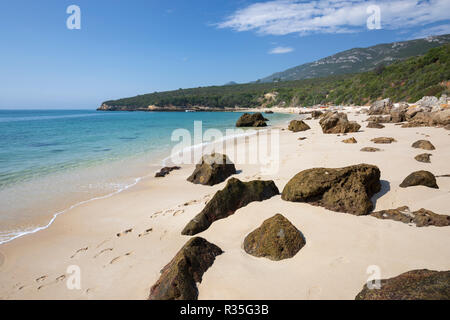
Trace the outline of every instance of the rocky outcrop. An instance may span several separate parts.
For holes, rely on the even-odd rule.
[[[397,142],[394,138],[388,137],[378,137],[370,140],[376,144],[391,144],[393,142]]]
[[[435,148],[433,144],[430,141],[426,140],[419,140],[415,142],[412,145],[413,148],[418,148],[426,150],[435,150]]]
[[[262,201],[270,198],[275,195],[280,194],[278,189],[273,181],[268,181],[256,180],[248,182],[242,182],[235,178],[230,178],[227,182],[225,188],[217,192],[211,200],[206,204],[205,208],[186,225],[182,232],[183,235],[194,235],[207,229],[214,221],[225,218],[233,214],[238,209],[245,206],[251,202],[256,201]]]
[[[370,123],[370,122],[377,123],[389,123],[391,120],[390,116],[376,116],[374,115],[367,118],[366,121]]]
[[[437,189],[439,188],[436,182],[436,178],[435,177],[431,172],[423,170],[419,171],[417,171],[412,173],[406,177],[400,185],[400,187],[405,188],[413,186],[418,186],[420,185],[432,188],[436,188]]]
[[[353,121],[349,121],[345,113],[336,113],[328,112],[324,114],[319,122],[322,128],[323,133],[329,134],[333,134],[355,132],[359,130],[361,126],[357,123]]]
[[[372,128],[379,129],[385,128],[385,126],[380,123],[376,122],[369,122],[366,127],[368,128]]]
[[[262,114],[259,112],[251,114],[245,113],[238,119],[236,123],[236,127],[263,127],[267,126],[266,121],[268,121],[268,119],[264,118]]]
[[[392,109],[393,105],[392,101],[388,98],[386,99],[377,101],[373,103],[369,109],[368,115],[380,115],[389,114]]]
[[[201,283],[203,275],[213,263],[216,257],[224,252],[220,248],[200,237],[194,237],[187,242],[175,256],[161,271],[161,275],[158,281],[151,287],[150,291],[149,300],[196,300],[198,297],[198,291],[196,283]]]
[[[155,177],[164,177],[172,171],[174,170],[178,170],[181,168],[178,166],[173,166],[171,167],[163,167],[160,171],[155,174]]]
[[[371,289],[365,284],[361,292],[359,292],[355,299],[358,300],[450,300],[450,271],[434,271],[423,269],[421,270],[415,270],[404,273],[392,278],[381,280],[381,289]]]
[[[301,233],[290,221],[280,214],[276,214],[275,216],[264,221],[261,226],[249,234],[247,236],[244,241],[244,250],[249,254],[258,257],[264,257],[276,261],[293,257],[305,244],[305,239]]]
[[[418,161],[419,162],[427,163],[431,163],[430,157],[433,155],[428,153],[425,153],[417,155],[414,159]]]
[[[324,113],[318,110],[313,110],[311,113],[312,118],[315,119],[317,119]]]
[[[356,144],[357,142],[357,140],[353,137],[351,138],[350,138],[342,140],[343,143],[352,144]]]
[[[309,130],[310,128],[304,121],[300,120],[293,120],[289,123],[288,130],[289,130],[293,132],[297,132]]]
[[[440,110],[442,111],[428,112],[418,111],[416,107],[416,109],[412,109],[408,123],[403,124],[402,127],[406,128],[411,127],[421,127],[430,126],[444,127],[450,123],[450,109]]]
[[[364,215],[369,213],[374,208],[370,198],[381,189],[380,178],[380,171],[376,166],[364,164],[335,169],[323,168],[315,168],[302,171],[293,177],[286,185],[282,193],[282,199],[295,202],[306,202],[315,205],[322,206],[333,211],[350,213],[356,215]]]
[[[195,169],[191,176],[188,177],[187,180],[193,183],[198,184],[209,185],[211,186],[220,183],[224,181],[230,176],[236,173],[235,165],[231,161],[226,155],[221,154],[217,153],[214,153],[210,155],[204,155],[199,163],[197,164]]]
[[[435,226],[443,227],[444,226],[450,226],[450,216],[446,215],[437,214],[431,211],[422,208],[422,209],[412,212],[410,210],[408,206],[404,206],[394,209],[377,211],[370,214],[372,216],[381,219],[387,219],[402,222],[408,224],[413,224],[418,227]]]
[[[381,149],[372,147],[362,147],[364,148],[360,149],[360,151],[365,152],[376,152],[381,151]]]

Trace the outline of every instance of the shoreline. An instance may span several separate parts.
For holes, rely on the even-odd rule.
[[[209,229],[198,235],[221,247],[224,252],[205,274],[199,286],[199,299],[352,299],[361,288],[368,276],[366,270],[368,265],[380,265],[383,279],[412,269],[427,268],[437,270],[450,269],[450,254],[444,245],[450,241],[449,227],[416,228],[399,222],[333,212],[306,204],[286,202],[276,196],[263,202],[255,202],[238,210],[234,215],[216,222]],[[225,182],[211,187],[189,183],[185,180],[192,172],[194,165],[185,165],[161,179],[143,179],[133,187],[111,197],[83,204],[62,215],[47,229],[15,240],[0,246],[0,253],[4,258],[0,268],[0,299],[146,299],[150,287],[159,277],[159,272],[189,238],[179,234],[187,222],[201,210],[214,193],[224,187]],[[443,128],[402,128],[389,123],[383,130],[362,128],[361,132],[340,136],[322,134],[317,120],[306,120],[312,130],[295,133],[285,130],[280,132],[280,149],[279,170],[276,174],[262,175],[258,167],[248,164],[235,165],[240,172],[233,176],[243,181],[258,179],[273,180],[280,191],[290,178],[303,169],[322,166],[332,168],[361,163],[371,163],[380,167],[384,190],[374,197],[376,211],[408,205],[413,211],[422,207],[441,214],[450,214],[447,207],[450,178],[438,178],[439,190],[417,187],[404,190],[397,187],[404,177],[416,168],[429,168],[436,175],[449,173],[447,161],[450,150],[447,133]],[[278,262],[246,255],[241,246],[244,236],[276,213],[282,213],[306,235],[306,245],[296,257]],[[418,152],[409,146],[426,134],[436,147],[431,164],[415,162],[414,157]],[[82,271],[81,290],[68,290],[62,277],[69,265],[78,265]],[[371,145],[370,139],[379,136],[394,137],[398,142],[391,145],[382,145],[383,151],[378,153],[359,152],[360,147]],[[349,118],[363,125],[367,115],[351,113]],[[354,145],[342,144],[341,139],[354,137],[359,141]],[[308,138],[299,142],[298,137]]]

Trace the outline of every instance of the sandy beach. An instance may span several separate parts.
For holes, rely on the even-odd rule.
[[[413,269],[450,270],[450,227],[417,227],[394,221],[335,212],[305,203],[284,202],[279,195],[262,202],[252,202],[227,218],[214,222],[210,228],[198,235],[217,245],[224,251],[207,271],[198,287],[200,299],[354,299],[369,277],[367,267],[374,265],[380,267],[381,279],[389,278]],[[77,207],[58,217],[48,229],[22,237],[0,246],[0,299],[145,299],[149,297],[150,288],[159,278],[161,269],[166,265],[190,237],[181,235],[181,231],[188,222],[203,209],[206,201],[225,186],[226,182],[211,186],[193,184],[185,180],[193,171],[195,165],[183,165],[181,170],[174,171],[163,178],[147,177],[131,188],[111,197],[90,202]],[[406,206],[413,210],[424,208],[443,215],[450,215],[450,177],[437,177],[438,190],[421,186],[400,189],[399,185],[412,171],[427,170],[437,176],[450,174],[450,156],[449,131],[442,128],[428,127],[406,128],[388,122],[383,129],[366,128],[367,115],[348,108],[348,117],[362,125],[360,132],[343,135],[323,134],[317,120],[305,120],[312,130],[295,133],[286,130],[280,131],[280,146],[279,171],[263,176],[258,165],[236,164],[237,174],[233,176],[243,181],[259,179],[274,181],[280,191],[293,176],[304,169],[319,167],[336,168],[363,163],[376,165],[380,169],[382,190],[372,198],[376,211]],[[243,239],[264,221],[280,212],[304,234],[307,243],[293,258],[277,261],[253,257],[243,250]],[[420,163],[413,158],[422,151],[411,147],[412,143],[420,139],[430,140],[436,148],[432,153],[431,163]],[[78,266],[81,273],[81,289],[68,290],[69,266]],[[377,145],[369,140],[378,137],[392,137],[398,142]],[[381,152],[360,152],[362,147],[379,147]],[[354,136],[359,143],[345,144],[340,141]],[[248,152],[255,152],[251,145]]]

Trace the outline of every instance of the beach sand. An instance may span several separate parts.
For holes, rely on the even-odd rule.
[[[379,266],[380,278],[388,278],[413,269],[450,270],[450,227],[417,227],[394,221],[334,212],[307,204],[283,201],[279,195],[262,202],[254,202],[238,210],[230,217],[214,222],[210,228],[198,235],[219,246],[224,252],[205,273],[199,286],[199,299],[353,299],[369,278],[367,268],[372,265]],[[172,172],[164,178],[145,178],[135,186],[109,198],[93,201],[75,208],[58,217],[48,229],[22,237],[0,246],[0,299],[146,299],[152,286],[160,276],[160,271],[190,237],[180,235],[181,230],[205,205],[215,192],[223,188],[226,182],[211,187],[193,184],[185,180],[193,171],[194,165],[184,165],[181,170]],[[270,175],[262,175],[258,166],[237,164],[237,177],[243,181],[258,179],[273,180],[281,192],[286,183],[299,171],[315,167],[335,168],[362,163],[377,165],[381,170],[382,190],[373,197],[376,211],[408,205],[412,210],[423,208],[442,214],[450,215],[450,177],[437,178],[439,190],[420,186],[403,189],[398,186],[409,173],[419,170],[428,170],[437,175],[450,174],[450,154],[449,131],[442,128],[404,128],[390,123],[383,129],[365,128],[367,115],[351,111],[348,116],[362,125],[361,132],[344,135],[323,134],[317,120],[305,120],[312,130],[295,133],[285,130],[280,132],[280,148],[279,171]],[[241,247],[245,236],[277,213],[282,213],[305,235],[306,244],[293,258],[280,261],[273,261],[248,255]],[[419,139],[429,139],[436,148],[429,164],[416,161],[413,157],[426,151],[412,148],[410,144]],[[67,283],[71,276],[67,271],[70,266],[78,266],[81,273],[81,289],[68,290]],[[394,137],[398,142],[378,146],[369,140],[377,137]],[[360,152],[361,147],[381,147],[381,152]],[[340,141],[352,137],[356,137],[358,144],[345,144]],[[308,138],[299,142],[298,137]]]

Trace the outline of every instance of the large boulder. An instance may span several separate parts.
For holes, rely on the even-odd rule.
[[[257,257],[265,257],[271,260],[276,260],[276,261],[293,257],[305,244],[305,239],[301,233],[290,221],[280,214],[276,214],[275,216],[264,221],[261,226],[249,234],[247,236],[244,241],[244,249],[247,253]]]
[[[402,222],[408,224],[413,224],[418,227],[435,226],[443,227],[444,226],[450,226],[450,216],[446,215],[437,214],[431,211],[422,208],[422,209],[412,212],[407,206],[403,206],[395,209],[383,210],[371,213],[370,215],[377,218],[382,219],[387,219]]]
[[[289,123],[288,130],[289,130],[293,132],[297,132],[309,130],[310,128],[304,121],[300,120],[293,120]]]
[[[421,170],[412,173],[406,177],[400,185],[400,187],[405,188],[412,186],[418,186],[420,185],[432,188],[436,188],[437,189],[439,188],[436,182],[436,178],[435,177],[431,172],[423,170]]]
[[[366,127],[368,128],[372,128],[379,129],[385,128],[385,126],[380,123],[376,122],[369,122]]]
[[[391,122],[391,118],[392,117],[388,116],[372,115],[365,120],[370,123],[370,122],[377,123],[387,123]]]
[[[415,141],[412,145],[413,148],[418,148],[426,150],[435,150],[435,148],[433,144],[430,141],[426,140],[417,140],[419,141]]]
[[[210,155],[204,155],[201,160],[197,165],[193,173],[186,179],[189,181],[196,184],[210,185],[211,186],[224,181],[230,176],[236,173],[235,165],[231,161],[226,155],[221,154],[217,153],[214,153]]]
[[[286,185],[282,193],[282,199],[295,202],[306,202],[315,205],[322,206],[333,211],[350,213],[356,215],[364,215],[369,213],[374,208],[370,198],[381,189],[380,178],[380,171],[376,166],[363,164],[334,169],[324,168],[315,168],[302,171],[293,177]]]
[[[378,115],[389,114],[393,106],[393,105],[392,101],[388,98],[386,99],[385,99],[377,101],[374,102],[369,109],[368,115]]]
[[[393,278],[381,280],[381,288],[379,289],[369,288],[366,283],[362,290],[355,298],[357,300],[450,300],[450,271],[435,271],[424,269],[421,270],[417,270],[409,271]]]
[[[423,110],[428,112],[432,110],[433,108],[434,107],[439,105],[439,100],[437,97],[431,96],[424,96],[424,97],[417,101],[415,104],[416,105]]]
[[[236,127],[263,127],[267,126],[266,121],[268,121],[268,119],[264,118],[262,114],[259,112],[251,114],[245,113],[238,119],[236,123]]]
[[[329,112],[324,114],[319,123],[321,125],[323,133],[329,134],[338,133],[342,133],[357,132],[361,126],[357,123],[353,121],[349,121],[346,114],[342,113],[331,113]]]
[[[196,283],[201,283],[203,275],[214,262],[215,257],[223,253],[220,248],[200,237],[194,237],[187,242],[175,256],[161,271],[161,275],[158,281],[151,287],[150,291],[149,300],[196,300],[198,297],[198,289]]]
[[[323,113],[322,111],[317,110],[313,110],[311,113],[312,118],[314,119],[318,119]]]
[[[211,200],[207,204],[204,209],[189,222],[185,227],[182,232],[183,235],[194,235],[207,229],[214,221],[225,218],[233,214],[238,209],[245,206],[251,202],[256,201],[262,201],[270,198],[275,195],[280,194],[278,189],[273,181],[268,181],[256,180],[248,182],[242,182],[235,178],[230,178],[227,182],[225,188],[217,192]]]

